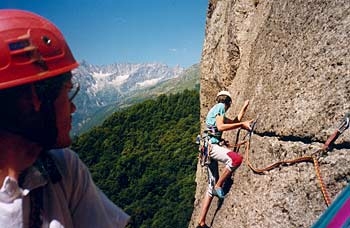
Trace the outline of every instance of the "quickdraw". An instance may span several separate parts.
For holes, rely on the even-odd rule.
[[[210,164],[210,149],[211,151],[209,140],[210,138],[207,130],[203,132],[202,136],[200,135],[198,135],[196,139],[196,143],[198,146],[199,153],[198,158],[202,167]]]
[[[317,157],[322,152],[324,152],[329,149],[329,147],[339,136],[341,134],[349,127],[349,120],[350,114],[348,113],[335,131],[327,140],[321,149],[319,149],[310,155],[308,156],[299,157],[294,159],[288,160],[284,160],[273,163],[263,168],[257,168],[252,165],[249,159],[250,141],[253,133],[256,126],[257,120],[258,118],[252,123],[251,128],[244,137],[242,142],[238,143],[239,134],[240,130],[238,130],[236,140],[235,151],[239,151],[240,145],[245,145],[245,158],[247,166],[255,173],[259,174],[263,174],[264,172],[269,171],[282,165],[290,165],[302,162],[313,162],[315,170],[324,199],[327,206],[331,205],[331,201],[327,190],[322,178]],[[248,137],[248,139],[244,138]]]

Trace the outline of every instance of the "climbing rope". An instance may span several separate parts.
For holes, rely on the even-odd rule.
[[[329,206],[331,202],[327,189],[322,178],[319,165],[318,158],[317,158],[320,153],[324,152],[329,149],[329,147],[339,136],[341,134],[349,127],[349,114],[346,114],[344,119],[336,130],[328,139],[321,149],[319,149],[315,152],[310,155],[296,158],[288,160],[284,160],[273,163],[263,168],[257,168],[252,165],[249,158],[250,142],[257,120],[254,121],[249,132],[245,135],[241,143],[238,143],[237,144],[240,130],[240,128],[237,133],[236,144],[234,147],[238,152],[240,146],[243,145],[245,146],[245,160],[247,165],[254,173],[258,174],[262,174],[267,171],[274,169],[282,165],[291,165],[302,162],[313,162],[316,174],[326,205]],[[244,139],[248,136],[247,140]]]
[[[314,167],[315,167],[315,171],[319,181],[319,186],[320,184],[321,191],[324,197],[325,202],[327,206],[328,207],[331,203],[331,201],[327,190],[320,172],[320,168],[319,165],[318,160],[314,155],[313,159]]]
[[[322,178],[318,161],[317,157],[315,156],[316,155],[299,157],[294,159],[288,160],[284,160],[276,162],[263,168],[255,168],[251,163],[249,159],[249,155],[250,143],[249,141],[246,141],[245,146],[245,153],[246,163],[249,168],[255,173],[259,174],[263,174],[264,172],[269,171],[282,165],[292,165],[297,163],[306,162],[312,162],[314,165],[315,170],[320,186],[322,194],[323,194],[326,205],[329,206],[331,202],[330,199],[328,192]]]

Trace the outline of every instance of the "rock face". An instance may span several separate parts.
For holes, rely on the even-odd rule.
[[[318,150],[333,132],[346,113],[350,111],[350,1],[346,0],[289,1],[285,0],[210,0],[207,13],[206,32],[201,61],[201,120],[202,124],[210,107],[214,104],[217,92],[223,89],[229,90],[233,96],[233,103],[227,114],[229,118],[237,115],[245,100],[249,99],[251,103],[244,119],[253,119],[259,116],[256,131],[251,140],[250,159],[254,166],[261,168],[278,161],[309,155]],[[232,178],[233,184],[222,205],[214,198],[207,218],[207,224],[214,228],[233,227],[282,227],[309,227],[314,223],[327,207],[312,162],[302,162],[294,165],[278,167],[261,175],[256,174],[243,163]],[[318,156],[321,174],[332,202],[350,180],[350,130],[346,130],[337,140],[331,150]],[[193,227],[197,225],[202,200],[206,191],[207,181],[206,170],[198,165],[196,180],[197,184],[195,207],[189,227]],[[234,142],[237,131],[224,132],[224,137]],[[244,155],[244,147],[239,151]]]

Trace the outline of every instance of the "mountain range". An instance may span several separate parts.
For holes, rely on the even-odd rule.
[[[138,64],[128,63],[118,63],[107,65],[95,65],[82,61],[77,69],[73,71],[73,80],[80,84],[80,91],[74,100],[77,109],[73,116],[72,131],[72,135],[78,135],[85,132],[94,126],[101,124],[105,118],[114,112],[120,109],[137,103],[147,99],[151,99],[162,94],[176,93],[188,89],[199,89],[199,64],[196,64],[186,69],[179,66],[171,67],[164,64],[154,63],[142,63]]]

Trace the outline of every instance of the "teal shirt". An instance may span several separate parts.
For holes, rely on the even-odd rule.
[[[216,127],[216,116],[219,115],[224,117],[225,115],[225,104],[221,103],[217,103],[219,104],[214,105],[210,110],[207,115],[206,120],[206,125],[209,130],[212,127]],[[216,144],[214,143],[219,143],[219,139],[215,138],[216,137],[211,137],[210,142]],[[222,132],[217,132],[221,139]]]

